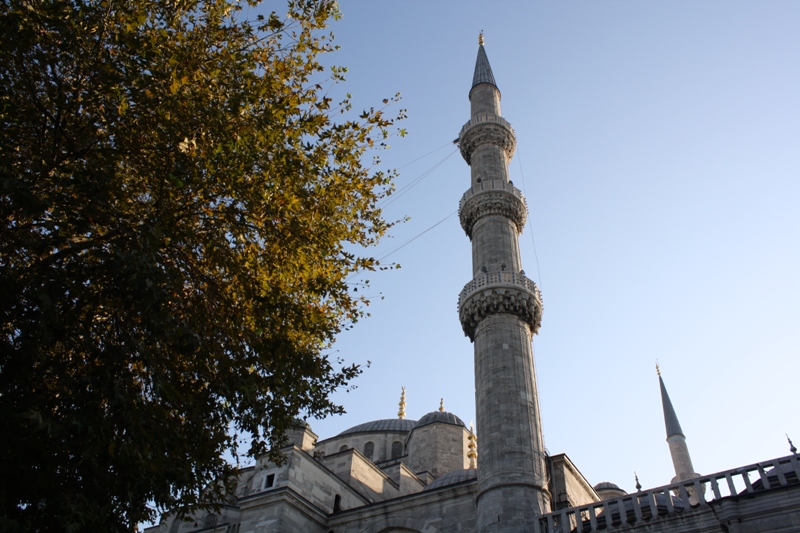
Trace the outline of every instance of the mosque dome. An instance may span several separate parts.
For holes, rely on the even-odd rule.
[[[614,483],[608,482],[600,482],[593,487],[596,493],[603,499],[623,496],[627,494],[627,492]]]
[[[440,410],[436,410],[425,415],[418,421],[414,427],[418,428],[438,422],[465,427],[466,427],[465,423],[457,416],[451,413]]]
[[[778,466],[779,470],[782,474],[787,484],[795,484],[799,482],[797,473],[795,471],[792,463],[786,463]],[[766,476],[770,487],[778,487],[782,485],[778,475],[778,470],[774,467],[766,471]],[[765,486],[763,480],[760,478],[751,484],[754,491],[761,491],[765,490]],[[739,494],[747,494],[746,489]]]
[[[465,469],[452,471],[441,476],[435,480],[424,489],[424,491],[432,490],[434,489],[459,483],[473,480],[477,478],[477,470],[473,468],[469,469]]]
[[[395,418],[393,419],[386,419],[371,421],[354,426],[340,433],[339,436],[357,433],[386,432],[388,431],[407,432],[411,431],[415,426],[417,422],[413,420]]]
[[[593,487],[595,491],[602,490],[623,490],[620,487],[613,483],[609,482],[600,482]]]

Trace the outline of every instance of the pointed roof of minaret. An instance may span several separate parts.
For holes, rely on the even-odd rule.
[[[481,32],[479,39],[479,49],[475,67],[472,87],[485,83],[490,84],[497,87],[483,44],[483,33]]]
[[[674,435],[683,435],[683,433],[676,414],[671,402],[660,373],[660,369],[656,366],[659,379],[663,409],[667,438]]]

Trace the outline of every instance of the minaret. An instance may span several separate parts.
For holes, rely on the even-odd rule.
[[[403,385],[401,392],[401,396],[399,404],[398,417],[400,420],[405,419],[406,395],[406,391]]]
[[[527,207],[523,195],[510,182],[507,169],[516,145],[514,130],[501,116],[500,95],[485,52],[481,35],[470,98],[472,118],[462,127],[458,140],[461,153],[471,168],[471,186],[460,200],[459,213],[461,224],[472,243],[473,278],[462,290],[459,299],[459,317],[464,331],[474,344],[477,424],[482,436],[481,459],[478,465],[477,532],[534,531],[536,515],[550,511],[545,458],[531,342],[541,323],[542,303],[539,289],[522,271],[518,240],[527,216]]]
[[[659,379],[662,403],[668,444],[670,451],[676,476],[670,481],[674,483],[701,476],[694,469],[684,435],[664,384],[658,363],[656,369]]]

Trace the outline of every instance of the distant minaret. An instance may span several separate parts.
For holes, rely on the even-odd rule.
[[[485,52],[481,33],[472,87],[470,92],[471,118],[461,130],[458,140],[461,153],[471,168],[471,186],[459,203],[460,223],[472,242],[473,279],[462,290],[459,299],[459,316],[464,332],[474,343],[477,426],[481,434],[481,459],[478,463],[477,528],[478,532],[535,531],[536,515],[550,512],[550,495],[547,489],[546,465],[531,342],[541,323],[542,303],[539,289],[522,271],[518,240],[527,216],[527,206],[522,194],[509,182],[508,165],[515,150],[515,134],[510,124],[501,117],[500,94]]]
[[[655,365],[659,380],[661,395],[667,438],[674,468],[676,476],[671,480],[673,483],[701,476],[694,469],[684,435],[664,384],[658,364]]]
[[[406,413],[405,414],[406,400],[406,391],[404,385],[401,390],[401,397],[399,402],[398,419],[405,419]]]

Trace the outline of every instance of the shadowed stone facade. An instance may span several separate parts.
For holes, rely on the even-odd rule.
[[[272,533],[276,532],[349,533],[573,532],[700,533],[799,532],[800,524],[800,462],[796,454],[728,471],[702,476],[694,472],[686,440],[659,373],[668,445],[676,473],[671,484],[630,494],[608,481],[591,486],[566,454],[547,455],[544,449],[531,340],[541,324],[543,308],[540,290],[525,276],[520,260],[518,240],[528,214],[523,194],[508,180],[508,165],[516,146],[514,130],[501,116],[499,92],[481,41],[470,95],[471,117],[458,136],[460,150],[471,171],[470,185],[459,205],[460,222],[472,244],[473,277],[459,295],[459,319],[465,334],[474,342],[477,420],[480,436],[475,469],[475,436],[458,417],[439,408],[416,421],[405,419],[405,395],[401,396],[399,418],[370,421],[322,440],[301,420],[288,434],[290,444],[282,450],[285,460],[280,466],[259,458],[253,467],[242,469],[231,501],[215,513],[199,513],[183,522],[168,514],[146,533]]]

